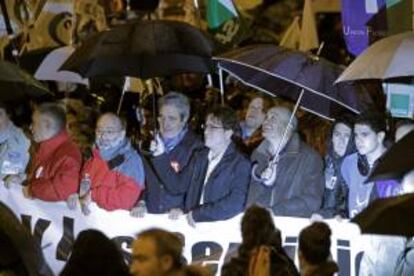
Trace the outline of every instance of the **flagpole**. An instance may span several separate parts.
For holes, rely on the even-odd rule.
[[[199,6],[199,4],[198,0],[193,0],[194,7],[195,9],[195,13],[197,25],[200,30],[202,29],[201,22],[201,14]]]

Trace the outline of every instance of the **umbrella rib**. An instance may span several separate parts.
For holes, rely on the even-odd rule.
[[[224,68],[220,65],[220,61],[224,61],[248,67],[262,72],[270,75],[288,82],[292,84],[297,85],[300,87],[305,89],[312,93],[316,94],[320,96],[328,99],[346,108],[347,108],[357,114],[361,113],[360,112],[349,106],[337,100],[317,91],[310,88],[294,82],[284,77],[255,66],[242,62],[229,59],[226,58],[214,57],[211,59],[219,61],[219,68]]]
[[[267,90],[257,86],[249,83],[245,81],[240,77],[236,74],[232,72],[227,69],[222,67],[219,64],[219,68],[224,71],[228,73],[240,81],[244,84],[251,87],[256,89],[260,91],[273,97],[278,97],[274,95],[274,94]],[[300,106],[301,108],[302,109],[313,114],[321,117],[325,119],[330,121],[334,121],[335,119],[328,117],[322,114],[307,108],[302,106]]]

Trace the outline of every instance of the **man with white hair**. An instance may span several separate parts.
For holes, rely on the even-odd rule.
[[[265,140],[256,148],[251,157],[253,164],[257,164],[253,167],[248,200],[248,206],[255,203],[272,209],[275,215],[284,216],[291,216],[308,217],[320,207],[322,199],[324,187],[323,164],[322,159],[319,154],[304,143],[300,138],[297,132],[297,120],[289,109],[277,106],[270,109],[267,113],[262,127]],[[273,158],[276,162],[270,162]]]
[[[64,108],[54,103],[46,103],[37,107],[32,117],[33,122],[31,128],[33,136],[33,140],[38,144],[37,150],[32,158],[28,176],[27,186],[23,187],[24,196],[37,198],[46,201],[66,201],[69,196],[78,190],[79,182],[79,175],[82,161],[81,154],[78,148],[70,138],[66,130],[66,116]]]

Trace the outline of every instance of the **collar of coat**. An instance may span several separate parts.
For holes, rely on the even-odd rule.
[[[70,139],[69,135],[66,130],[62,130],[62,131],[58,133],[58,134],[51,138],[42,142],[41,141],[39,145],[38,154],[42,155],[54,152],[59,146],[63,144]]]

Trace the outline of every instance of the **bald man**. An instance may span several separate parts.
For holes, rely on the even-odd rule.
[[[289,109],[282,107],[272,107],[267,113],[262,128],[263,135],[265,139],[254,151],[251,158],[254,165],[256,164],[252,172],[253,176],[250,185],[248,200],[248,206],[255,203],[264,207],[271,208],[274,214],[280,216],[287,216],[310,217],[312,213],[319,209],[321,204],[324,187],[323,164],[322,159],[318,153],[301,141],[297,131],[297,119],[293,116],[291,123],[289,125],[289,120],[292,114]],[[276,166],[268,163],[276,154],[279,144],[281,149]],[[287,132],[285,139],[281,139],[286,128]]]
[[[139,200],[141,194],[144,189],[144,181],[145,177],[141,158],[131,145],[129,139],[126,138],[126,128],[125,124],[117,115],[110,113],[105,113],[98,120],[95,132],[96,136],[95,148],[93,149],[91,158],[85,162],[82,171],[82,179],[79,194],[72,195],[68,203],[70,208],[76,207],[76,201],[79,197],[84,213],[88,212],[88,204],[92,201],[96,202],[98,206],[107,210],[113,210],[120,209],[131,210]]]

